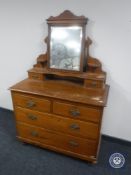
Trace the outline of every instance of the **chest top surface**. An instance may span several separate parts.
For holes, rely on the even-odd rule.
[[[60,99],[77,102],[88,104],[101,106],[105,106],[106,105],[108,90],[109,87],[107,85],[103,90],[99,89],[84,88],[83,86],[69,82],[68,83],[65,81],[58,81],[54,80],[40,81],[28,79],[26,79],[11,87],[12,92],[13,91],[20,92],[37,95],[42,96],[55,98]]]

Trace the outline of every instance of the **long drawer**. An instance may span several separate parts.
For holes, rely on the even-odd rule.
[[[13,97],[13,101],[15,106],[19,106],[25,108],[31,109],[43,112],[50,112],[50,110],[51,102],[47,99],[37,97],[33,97],[28,95],[24,95],[18,94],[13,93],[12,95]]]
[[[38,126],[52,130],[68,134],[73,135],[79,137],[83,137],[93,139],[97,139],[98,135],[98,124],[72,119],[64,117],[60,117],[60,116],[47,113],[43,113],[35,111],[22,108],[18,107],[17,106],[15,110],[16,114],[16,120],[22,122],[29,124]]]
[[[85,108],[85,106],[75,105],[67,103],[56,101],[54,101],[53,104],[53,113],[56,114],[66,116],[72,118],[79,119],[87,121],[90,121],[98,123],[100,120],[102,112],[102,110],[100,110],[100,109],[86,106]]]
[[[18,123],[17,122],[18,135],[19,137],[32,140],[38,142],[42,143],[46,145],[51,145],[58,148],[72,152],[80,154],[92,156],[96,155],[96,142],[91,140],[83,139],[72,136],[68,136],[63,134],[59,134],[52,132],[52,131],[29,125]]]

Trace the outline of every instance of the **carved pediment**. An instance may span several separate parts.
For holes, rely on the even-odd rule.
[[[67,20],[78,20],[79,21],[80,20],[84,22],[85,23],[87,23],[88,19],[87,17],[86,19],[86,17],[82,15],[83,16],[78,16],[74,15],[71,11],[67,10],[64,11],[64,12],[59,15],[54,17],[52,16],[51,16],[46,20],[48,21],[52,21]]]

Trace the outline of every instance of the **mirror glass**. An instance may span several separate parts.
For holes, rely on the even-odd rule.
[[[51,27],[50,46],[50,68],[60,69],[69,70],[79,71],[80,69],[80,60],[81,54],[82,36],[82,27],[80,26],[71,26],[59,27],[53,26]]]

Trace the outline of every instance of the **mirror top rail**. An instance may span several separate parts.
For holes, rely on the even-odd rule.
[[[71,11],[67,10],[64,11],[64,12],[59,15],[54,17],[52,16],[50,16],[47,20],[47,22],[48,24],[53,23],[69,23],[67,24],[72,23],[70,24],[74,23],[81,24],[85,24],[86,25],[88,20],[89,19],[84,16],[83,15],[79,16],[74,15]]]

